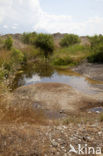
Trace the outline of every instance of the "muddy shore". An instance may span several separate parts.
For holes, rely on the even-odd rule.
[[[102,81],[103,81],[103,64],[95,64],[84,62],[75,68],[73,70],[85,76],[95,80]]]

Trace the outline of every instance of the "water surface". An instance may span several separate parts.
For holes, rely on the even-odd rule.
[[[96,94],[98,92],[102,92],[102,90],[95,88],[95,85],[99,84],[100,86],[100,82],[98,81],[91,80],[87,78],[82,76],[79,74],[68,69],[69,70],[65,69],[62,70],[58,69],[53,69],[49,64],[45,63],[46,64],[37,64],[35,65],[31,64],[22,69],[23,71],[23,73],[18,73],[13,83],[13,88],[17,88],[24,85],[28,85],[43,82],[41,83],[51,82],[55,82],[68,84],[70,86],[82,92],[90,94]],[[103,84],[101,84],[102,85],[103,87]]]

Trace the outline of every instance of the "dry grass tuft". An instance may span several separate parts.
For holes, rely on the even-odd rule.
[[[1,50],[0,53],[0,67],[5,63],[7,63],[11,58],[11,53],[10,55],[11,52],[7,50]]]

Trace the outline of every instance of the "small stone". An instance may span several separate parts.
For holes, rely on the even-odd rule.
[[[102,134],[102,132],[98,132],[98,135],[101,136]]]
[[[54,147],[57,147],[58,145],[57,141],[56,143],[55,140],[52,140],[51,142]]]

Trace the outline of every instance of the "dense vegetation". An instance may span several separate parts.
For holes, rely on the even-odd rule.
[[[89,57],[88,55],[88,61],[92,63],[103,63],[103,36],[101,35],[96,36],[98,35],[96,35],[92,37],[89,37],[89,39],[91,43],[91,51],[92,51],[90,55]]]
[[[25,33],[21,35],[21,41],[19,38],[19,43],[24,45],[23,46],[23,47],[16,46],[16,48],[14,43],[12,43],[16,40],[10,36],[7,35],[6,37],[0,37],[0,85],[1,87],[1,82],[3,82],[8,79],[11,75],[14,75],[16,71],[26,64],[25,63],[33,61],[37,61],[41,63],[45,61],[44,57],[52,66],[56,66],[62,68],[70,66],[78,65],[80,63],[85,59],[86,59],[90,62],[95,63],[103,63],[103,36],[101,35],[90,37],[86,38],[90,41],[90,46],[85,44],[81,44],[80,38],[76,35],[71,34],[67,35],[63,35],[65,36],[60,40],[58,47],[55,40],[55,43],[52,35],[46,34],[29,33]]]

